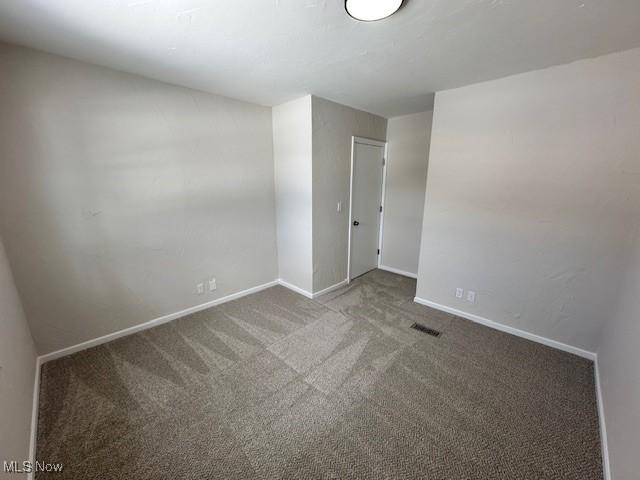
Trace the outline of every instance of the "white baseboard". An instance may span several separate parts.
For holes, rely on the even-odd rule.
[[[318,292],[312,293],[308,291],[287,282],[281,279],[277,280],[277,282],[280,285],[295,292],[300,294],[310,299],[313,299],[337,289],[347,284],[349,280],[345,279]]]
[[[486,326],[564,351],[568,352],[593,361],[594,362],[595,382],[600,430],[604,477],[605,480],[611,480],[610,465],[607,438],[605,416],[597,353],[582,349],[512,327],[489,320],[483,317],[417,297],[413,299],[417,303],[461,317]]]
[[[600,429],[601,445],[603,466],[604,480],[611,480],[610,462],[609,460],[608,441],[606,427],[604,407],[602,389],[599,371],[599,363],[598,363],[597,354],[594,362],[595,378],[598,412]]]
[[[348,284],[348,279],[345,279],[335,284],[320,291],[316,292],[312,294],[312,298],[317,298],[323,295],[340,288],[347,284]]]
[[[489,327],[498,330],[558,349],[594,361],[596,360],[596,353],[592,352],[570,345],[525,331],[493,321],[477,315],[459,310],[448,306],[417,297],[413,300],[417,303],[461,317]]]
[[[301,288],[287,282],[281,279],[277,279],[277,284],[289,289],[306,297],[311,299],[313,298],[313,294]]]
[[[39,399],[40,379],[40,368],[46,362],[66,356],[125,336],[157,326],[182,317],[197,312],[252,294],[279,284],[278,279],[270,282],[232,294],[164,316],[121,330],[37,357],[35,375],[30,436],[29,461],[35,462],[35,456]],[[33,473],[29,473],[28,479],[33,480]]]
[[[381,270],[382,270],[408,277],[410,278],[417,279],[417,274],[416,274],[402,270],[392,267],[381,265],[377,267]]]
[[[235,293],[198,305],[173,313],[121,330],[93,339],[68,347],[40,356],[39,359],[42,364],[52,360],[66,356],[125,336],[163,324],[168,322],[212,307],[260,291],[278,284],[277,279],[270,282]]]
[[[28,460],[34,465],[36,460],[35,456],[37,437],[38,410],[39,404],[40,371],[41,363],[40,357],[37,357],[36,360],[34,380],[34,386],[32,404],[32,410],[30,432],[30,436]],[[34,480],[34,471],[27,474],[27,480]]]
[[[191,307],[124,329],[65,348],[39,356],[36,360],[36,369],[35,373],[30,434],[29,460],[34,463],[37,438],[37,430],[41,365],[45,363],[95,346],[157,326],[188,315],[258,292],[276,285],[281,285],[309,298],[314,298],[313,294],[281,280],[277,279],[270,282]],[[328,292],[341,286],[348,282],[345,280],[341,282],[315,294],[315,296]],[[28,479],[33,480],[33,473],[29,473]]]
[[[339,288],[348,283],[347,279],[314,294],[279,279],[164,316],[157,318],[153,320],[72,346],[37,357],[35,374],[30,435],[29,460],[35,462],[41,366],[46,362],[114,340],[212,307],[269,288],[278,284],[303,295],[308,298],[314,298]],[[591,352],[495,322],[473,314],[417,297],[414,297],[414,302],[459,316],[495,329],[518,336],[587,358],[594,361],[598,411],[599,415],[605,480],[611,480],[605,419],[598,364],[596,354]],[[415,278],[415,275],[388,267],[380,266],[380,269]],[[33,473],[29,473],[27,479],[33,480]]]

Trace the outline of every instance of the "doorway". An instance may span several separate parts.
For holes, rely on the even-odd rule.
[[[386,143],[354,136],[352,139],[349,240],[348,271],[348,280],[350,281],[378,267],[381,249],[384,203],[384,191],[386,171]]]

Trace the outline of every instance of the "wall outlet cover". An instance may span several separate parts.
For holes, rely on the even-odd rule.
[[[456,290],[455,294],[456,298],[463,298],[464,294],[464,289],[462,288],[456,288]]]

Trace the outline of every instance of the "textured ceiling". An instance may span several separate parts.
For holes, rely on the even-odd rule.
[[[640,46],[640,0],[409,0],[397,15],[381,22],[359,23],[344,13],[343,0],[1,0],[0,5],[0,39],[193,88],[266,105],[274,105],[308,93],[389,117],[430,108],[436,91]]]

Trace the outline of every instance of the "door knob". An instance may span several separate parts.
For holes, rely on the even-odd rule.
[[[353,222],[353,226],[357,226],[359,225],[359,221],[355,220]]]

